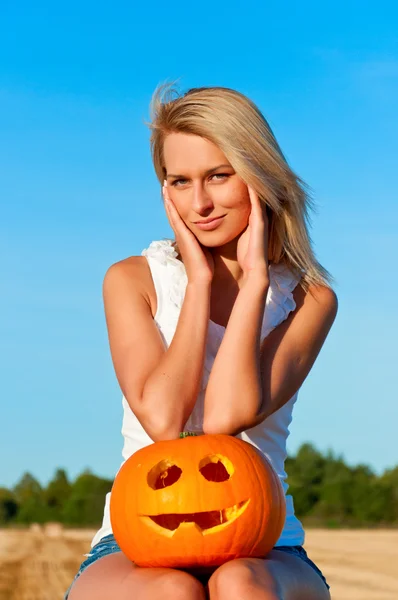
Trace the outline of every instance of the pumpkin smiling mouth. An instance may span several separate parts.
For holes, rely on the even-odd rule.
[[[145,521],[147,525],[156,529],[160,534],[172,537],[178,528],[189,529],[194,528],[203,535],[214,533],[223,529],[229,525],[239,517],[246,509],[251,499],[248,499],[225,509],[192,513],[180,513],[153,515],[140,515],[140,518]]]

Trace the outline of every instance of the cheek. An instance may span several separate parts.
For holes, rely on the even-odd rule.
[[[190,210],[188,206],[186,201],[182,201],[182,200],[175,197],[171,197],[171,198],[176,209],[179,215],[184,221],[188,220],[190,214]]]
[[[251,204],[250,199],[247,188],[237,188],[234,193],[230,195],[229,202],[229,207],[233,216],[234,214],[234,219],[241,224],[246,225],[248,221],[250,215],[251,209]]]
[[[225,207],[231,209],[235,209],[243,213],[248,214],[251,205],[248,191],[247,186],[238,181],[237,182],[228,186],[222,186],[220,189],[220,194],[218,198],[219,201],[222,202]]]
[[[250,205],[245,205],[240,208],[239,212],[237,212],[237,216],[236,218],[237,224],[240,230],[243,231],[246,227],[248,225],[251,209]]]

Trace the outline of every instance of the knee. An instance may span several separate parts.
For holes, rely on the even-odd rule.
[[[228,562],[219,567],[213,574],[209,581],[209,588],[211,596],[215,600],[237,600],[242,598],[251,597],[253,600],[261,597],[261,600],[284,600],[283,596],[277,581],[268,567],[265,561],[258,559],[236,559]],[[261,595],[256,595],[257,590]]]
[[[179,600],[205,600],[206,597],[204,588],[200,582],[193,576],[183,571],[173,570],[158,578],[156,588],[157,586],[157,597],[166,599]]]

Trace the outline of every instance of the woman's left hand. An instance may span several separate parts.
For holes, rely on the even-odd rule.
[[[269,283],[268,256],[268,219],[265,206],[260,200],[257,193],[249,185],[248,187],[251,204],[251,211],[247,227],[238,240],[237,249],[237,260],[243,271],[245,280],[254,278],[265,283]]]

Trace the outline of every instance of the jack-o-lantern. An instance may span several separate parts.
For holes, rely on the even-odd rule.
[[[279,537],[285,521],[285,497],[279,478],[270,464],[252,445],[234,437],[222,434],[214,434],[156,442],[137,451],[121,467],[115,478],[111,493],[110,512],[113,533],[122,551],[138,566],[155,567],[199,567],[216,566],[237,557],[264,557],[272,548]]]

